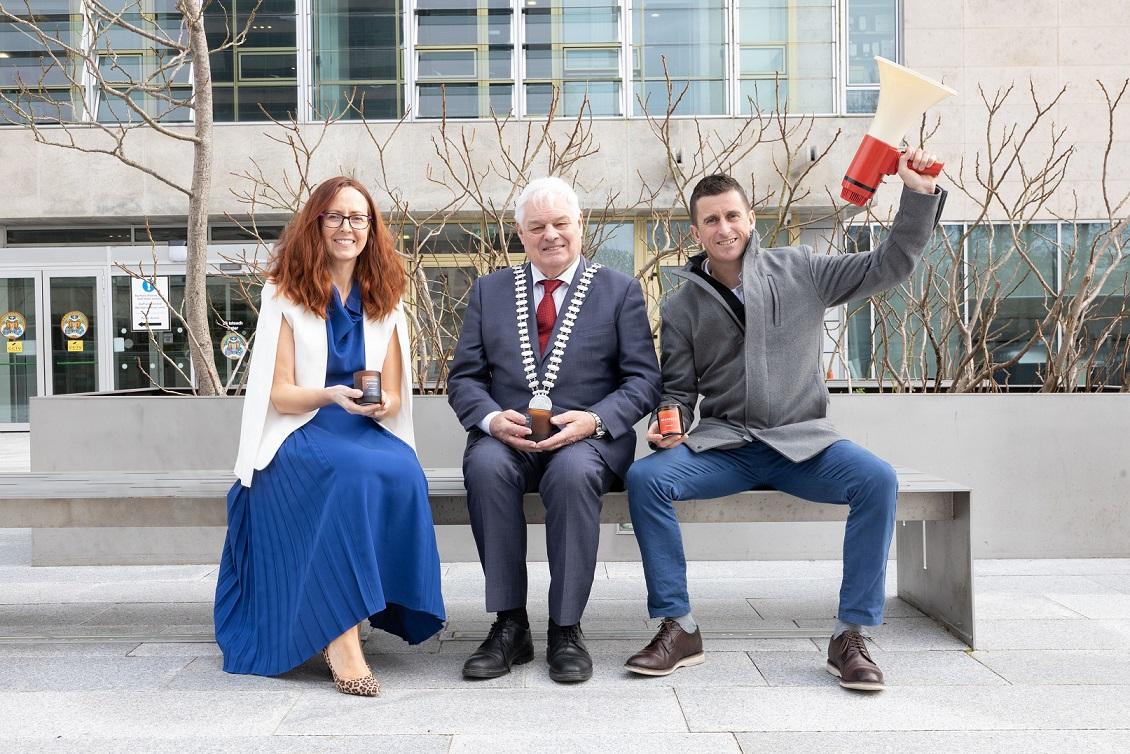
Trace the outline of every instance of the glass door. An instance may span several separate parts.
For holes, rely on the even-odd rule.
[[[0,342],[4,342],[4,349],[0,353],[0,430],[27,430],[29,398],[37,394],[42,383],[42,369],[41,350],[39,346],[38,277],[32,274],[24,277],[0,277]]]
[[[44,284],[46,291],[46,324],[49,328],[49,395],[92,392],[100,389],[100,356],[99,329],[101,325],[99,286],[99,276],[95,274],[44,273]]]

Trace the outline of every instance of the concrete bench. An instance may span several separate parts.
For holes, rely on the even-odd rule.
[[[226,526],[226,494],[234,480],[230,469],[210,471],[141,472],[137,471],[0,473],[0,528],[158,527]],[[943,624],[971,647],[975,647],[969,488],[908,469],[897,469],[899,482],[896,534],[898,597]],[[685,523],[783,522],[837,521],[846,519],[846,506],[814,504],[777,491],[750,491],[714,500],[678,502],[679,519]],[[468,524],[462,473],[460,468],[425,468],[436,525]],[[605,496],[601,519],[605,523],[630,523],[626,493],[614,492]],[[537,495],[527,495],[524,503],[528,523],[544,523],[544,512]]]

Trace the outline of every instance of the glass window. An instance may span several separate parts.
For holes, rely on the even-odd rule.
[[[493,115],[504,117],[513,110],[513,48],[512,11],[508,2],[497,0],[419,0],[416,11],[417,46],[415,51],[417,68],[417,112],[420,117],[484,118]]]
[[[261,286],[258,281],[247,276],[209,276],[206,284],[208,300],[214,314],[211,320],[211,334],[216,365],[222,383],[234,387],[244,380],[250,365],[249,348],[254,346],[253,337],[257,321],[256,313],[260,302]]]
[[[633,112],[661,114],[677,100],[676,115],[724,114],[726,110],[726,62],[728,53],[726,41],[726,13],[724,0],[706,0],[698,4],[685,0],[639,0],[633,7],[632,71],[636,82]],[[669,97],[665,81],[665,65],[667,75],[672,80],[673,90]]]
[[[897,60],[898,0],[848,0],[848,21],[846,50],[847,66],[847,113],[865,113],[874,112],[878,94],[878,71],[873,57],[880,56],[893,61]]]
[[[79,46],[82,34],[82,18],[79,12],[77,0],[45,0],[32,3],[35,21],[44,36],[38,39],[26,24],[7,18],[0,19],[0,123],[17,122],[30,118],[38,122],[56,122],[73,120],[81,111],[82,90],[76,85],[82,74],[79,62],[68,59],[63,45]],[[23,2],[5,3],[7,12],[24,19],[30,19],[28,9]]]
[[[1130,362],[1130,315],[1125,304],[1130,296],[1130,233],[1124,232],[1121,237],[1112,234],[1108,223],[1061,224],[1061,250],[1066,292],[1071,297],[1080,293],[1086,268],[1094,261],[1094,276],[1089,289],[1099,291],[1078,340],[1082,365],[1078,380],[1080,386],[1091,388],[1101,385],[1120,386],[1126,381]]]
[[[40,355],[37,351],[38,340],[37,331],[38,310],[35,291],[35,280],[31,277],[2,277],[0,281],[0,342],[4,342],[4,350],[0,352],[0,425],[11,423],[25,423],[29,421],[29,398],[39,394],[38,369]]]
[[[212,242],[254,242],[260,240],[277,240],[281,235],[284,225],[259,223],[252,227],[249,222],[247,228],[236,226],[214,226],[210,228]]]
[[[133,277],[117,275],[111,278],[113,341],[114,389],[131,389],[157,386],[170,388],[190,386],[191,365],[187,333],[183,324],[171,316],[168,329],[134,328],[132,305]],[[168,297],[173,307],[180,308],[183,304],[184,276],[168,276]]]
[[[772,112],[782,105],[792,112],[809,113],[827,113],[835,110],[834,91],[836,0],[737,0],[737,39],[739,47],[739,87],[741,112],[748,113],[755,111]]]
[[[592,115],[621,115],[621,79],[620,10],[616,3],[605,0],[583,0],[578,3],[561,0],[543,0],[536,5],[529,3],[523,10],[526,40],[525,51],[526,113],[533,115],[547,115],[556,91],[558,98],[556,113],[568,116],[577,115],[584,107]]]
[[[132,239],[130,227],[53,228],[21,228],[8,226],[6,234],[8,246],[41,245],[104,245],[130,244]]]
[[[616,269],[629,275],[635,275],[634,232],[634,222],[617,222],[591,223],[586,225],[586,250],[595,248],[592,254],[593,260],[611,268]]]
[[[986,329],[974,335],[979,340],[983,337],[994,361],[1003,362],[1019,357],[1018,364],[993,374],[993,379],[1001,384],[1022,385],[1039,384],[1048,353],[1044,344],[1038,340],[1029,348],[1027,343],[1046,315],[1051,302],[1042,280],[1052,287],[1056,287],[1057,228],[1055,223],[1033,223],[1025,226],[994,225],[973,227],[968,240],[970,306],[980,306],[983,311],[995,303],[995,317],[982,325]]]
[[[404,45],[402,26],[403,6],[401,0],[320,0],[314,6],[314,66],[316,115],[352,118],[394,119],[402,116],[404,111],[403,91],[404,77],[403,61]]]
[[[954,317],[963,314],[953,312],[949,293],[956,289],[956,300],[963,301],[965,286],[962,261],[961,237],[963,225],[946,225],[937,230],[910,280],[872,298],[847,303],[848,329],[848,367],[853,378],[872,378],[889,385],[894,378],[901,381],[931,379],[937,376],[940,368],[943,376],[952,375],[952,369],[960,349],[959,334]],[[846,253],[867,252],[879,243],[885,234],[883,229],[864,226],[849,229],[846,241]]]
[[[451,265],[436,266],[426,265],[423,270],[427,283],[427,288],[434,317],[425,319],[418,352],[424,364],[424,384],[430,386],[444,382],[460,331],[467,298],[471,287],[478,274],[474,267]],[[434,326],[428,327],[427,322],[434,321]]]
[[[216,122],[247,121],[262,121],[272,118],[285,120],[297,114],[297,24],[295,0],[213,0],[204,7],[206,31],[211,45],[216,47],[246,30],[245,42],[236,48],[212,54],[210,63],[213,79],[213,112]]]
[[[99,80],[95,81],[96,116],[100,122],[121,123],[139,122],[147,118],[165,121],[191,121],[192,86],[189,59],[180,56],[176,51],[131,28],[159,37],[183,38],[182,17],[170,0],[126,0],[109,4],[110,9],[122,12],[112,20],[90,14],[89,45],[98,52]]]

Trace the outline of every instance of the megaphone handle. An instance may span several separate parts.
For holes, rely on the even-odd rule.
[[[940,162],[936,162],[928,168],[926,168],[919,170],[908,164],[908,167],[915,172],[921,175],[932,177],[936,177],[939,176],[945,164]],[[900,150],[900,155],[905,154],[906,149]]]

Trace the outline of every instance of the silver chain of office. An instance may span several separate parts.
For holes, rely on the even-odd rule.
[[[565,350],[577,316],[584,301],[593,276],[603,266],[595,262],[586,268],[578,280],[572,300],[566,310],[551,351],[544,378],[539,382],[533,349],[528,330],[529,308],[527,301],[528,280],[525,265],[516,265],[512,268],[515,275],[515,311],[524,370],[532,395],[529,408],[549,410],[553,407],[548,395],[555,384]],[[553,295],[546,291],[545,295]]]

